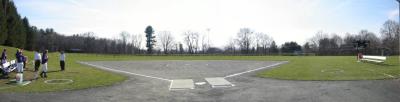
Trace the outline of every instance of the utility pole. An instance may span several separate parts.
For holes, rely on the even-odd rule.
[[[398,18],[399,26],[400,26],[400,0],[397,0],[398,3],[399,3],[399,19]],[[400,54],[400,47],[399,47],[399,54]],[[400,55],[398,55],[399,56],[399,59],[400,59]],[[399,44],[400,44],[400,40],[399,40]],[[399,61],[400,62],[400,60]],[[399,29],[400,29],[400,28]],[[399,38],[400,39],[400,38]]]
[[[210,47],[210,30],[212,29],[208,28],[206,29],[207,31],[207,48],[206,48],[207,50],[207,52]]]
[[[399,2],[399,23],[400,21],[400,0],[396,0]]]

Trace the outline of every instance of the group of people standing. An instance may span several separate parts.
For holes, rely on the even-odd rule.
[[[34,72],[36,72],[34,80],[38,78],[39,71],[39,67],[42,66],[42,69],[40,73],[40,77],[45,78],[47,78],[48,67],[48,63],[47,65],[49,59],[48,54],[48,50],[45,50],[42,54],[37,51],[34,52]],[[28,61],[27,56],[24,56],[23,54],[23,50],[21,49],[17,49],[17,51],[15,55],[16,59],[16,67],[17,73],[22,73],[24,72],[24,68],[26,68],[26,65]],[[5,66],[3,66],[7,61],[7,51],[8,50],[4,49],[1,55],[0,59],[0,66],[3,70]],[[65,69],[65,53],[62,51],[60,51],[60,63],[61,71],[64,71]]]
[[[47,69],[48,69],[47,65],[48,59],[48,55],[47,57],[48,50],[45,50],[43,53],[42,57],[38,51],[35,51],[34,56],[34,61],[35,59],[34,66],[34,71],[37,72],[38,72],[40,65],[41,63],[42,65],[42,70],[40,74],[41,77],[43,78],[43,77],[47,78]],[[37,74],[36,73],[35,78],[37,78]]]

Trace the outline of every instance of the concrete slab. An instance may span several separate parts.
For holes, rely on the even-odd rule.
[[[206,81],[210,84],[212,88],[217,87],[230,87],[235,86],[228,81],[221,77],[216,77],[214,78],[205,78]]]
[[[176,80],[172,80],[170,86],[169,90],[181,90],[190,89],[194,89],[194,84],[192,79],[178,79]]]

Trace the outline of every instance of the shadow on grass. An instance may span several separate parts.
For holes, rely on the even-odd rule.
[[[0,80],[3,79],[9,79],[9,76],[7,75],[2,75],[1,77],[0,75]]]

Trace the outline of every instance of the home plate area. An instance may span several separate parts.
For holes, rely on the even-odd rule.
[[[198,82],[194,83],[195,82],[191,79],[177,79],[175,80],[171,80],[171,84],[169,90],[178,90],[193,89],[195,88],[195,84],[197,86],[206,85],[206,82]],[[235,86],[228,81],[221,77],[217,77],[215,78],[206,78],[204,79],[208,82],[211,87],[211,88],[224,87],[228,87]],[[199,83],[197,84],[195,83]]]
[[[133,76],[144,77],[155,79],[158,79],[162,81],[170,81],[169,90],[181,90],[194,89],[197,87],[201,87],[220,88],[236,86],[227,80],[227,78],[238,76],[242,74],[260,70],[270,68],[277,66],[288,62],[284,61],[251,61],[229,60],[190,60],[192,61],[184,60],[166,60],[164,61],[103,61],[83,62],[79,62],[79,63],[87,65],[106,70],[122,73],[129,74]]]

